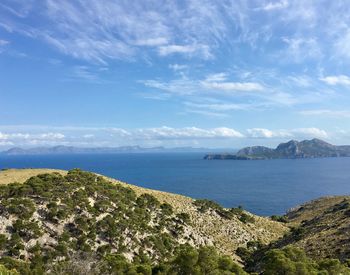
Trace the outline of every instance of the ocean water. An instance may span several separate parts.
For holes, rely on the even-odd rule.
[[[350,158],[335,158],[268,160],[258,161],[210,160],[203,160],[203,153],[143,153],[138,154],[51,155],[21,156],[0,156],[0,168],[50,168],[67,169],[78,168],[103,174],[133,184],[149,188],[181,194],[196,198],[206,198],[214,200],[226,207],[234,207],[240,205],[251,212],[261,215],[283,214],[290,208],[309,200],[328,195],[343,195],[350,194]]]

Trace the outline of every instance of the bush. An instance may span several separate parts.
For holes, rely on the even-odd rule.
[[[240,221],[244,223],[254,223],[255,221],[254,217],[247,214],[246,213],[242,213],[240,217],[239,218]]]
[[[6,266],[0,265],[0,275],[19,275],[19,273],[15,270],[14,269],[10,270],[5,267]]]
[[[350,274],[350,269],[344,265],[340,264],[339,260],[330,259],[322,260],[318,263],[314,261],[307,257],[305,253],[302,249],[291,246],[287,246],[282,249],[273,249],[267,252],[263,261],[264,274],[268,275],[291,274],[310,275],[315,274],[326,274],[333,275],[344,274],[342,275]]]
[[[288,218],[286,216],[272,215],[271,218],[271,220],[279,222],[286,223],[288,222]]]

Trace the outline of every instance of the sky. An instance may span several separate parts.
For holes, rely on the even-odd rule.
[[[283,0],[279,1],[199,0],[174,1],[124,0],[1,0],[0,5],[0,150],[16,146],[27,147],[66,145],[86,147],[138,145],[143,146],[233,148],[250,145],[274,146],[281,142],[293,139],[320,138],[335,144],[350,144],[350,1],[301,1]]]

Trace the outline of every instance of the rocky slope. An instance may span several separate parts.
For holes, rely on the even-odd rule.
[[[290,244],[303,248],[309,256],[315,259],[324,258],[337,258],[344,261],[350,258],[350,196],[334,196],[332,197],[326,197],[308,202],[294,209],[285,215],[289,221],[288,225],[292,228],[291,232],[275,244],[278,248]]]
[[[106,188],[116,188],[125,195],[129,193],[123,189],[118,189],[119,186],[131,190],[136,196],[128,199],[135,202],[146,195],[150,195],[158,201],[157,209],[149,210],[152,214],[148,222],[149,230],[146,234],[149,238],[151,232],[156,232],[159,223],[164,223],[164,233],[175,232],[180,228],[179,233],[171,240],[177,243],[188,243],[196,247],[204,245],[213,245],[222,253],[239,260],[235,252],[239,246],[245,246],[248,241],[258,241],[266,244],[281,237],[288,229],[283,224],[239,210],[230,215],[223,214],[226,210],[207,207],[203,210],[203,203],[196,204],[194,199],[179,195],[142,188],[105,177],[93,174],[77,174],[82,177],[87,177],[86,182],[96,181]],[[29,256],[27,251],[38,242],[52,248],[59,243],[59,237],[68,226],[74,231],[77,226],[77,217],[83,214],[87,220],[92,219],[107,222],[108,213],[115,213],[118,208],[118,204],[108,205],[109,211],[98,210],[90,211],[93,206],[105,200],[95,195],[87,195],[83,193],[79,195],[83,197],[82,201],[83,209],[76,209],[71,205],[70,210],[71,214],[59,220],[46,219],[53,199],[43,197],[45,194],[30,193],[30,195],[26,194],[26,199],[30,200],[29,204],[34,206],[34,210],[29,219],[38,225],[43,234],[33,237],[28,237],[25,248],[20,250],[19,255],[25,258]],[[64,185],[72,184],[71,182],[74,177],[74,170],[69,173],[60,170],[38,169],[26,169],[24,170],[7,170],[0,172],[0,184],[9,184],[13,182],[24,182],[25,189],[37,184],[43,184],[48,178]],[[0,233],[8,237],[14,225],[19,218],[14,214],[3,208],[1,214]],[[139,231],[129,232],[129,235],[138,236],[137,240],[131,241],[127,246],[135,248],[124,253],[129,259],[135,256],[141,243],[145,241],[145,231]],[[51,192],[57,195],[54,208],[56,212],[65,205],[65,199],[59,195],[60,190],[52,187]],[[65,196],[74,197],[74,193],[87,188],[78,184],[74,189],[64,190]],[[99,237],[90,243],[96,251],[100,245],[96,243],[106,244],[106,240]],[[162,213],[162,204],[171,206],[173,212],[165,217]],[[3,206],[6,201],[10,208],[12,201],[2,195],[0,199]],[[11,184],[13,189],[20,188],[20,185]],[[124,241],[128,240],[128,235],[123,236]],[[102,189],[94,192],[104,192]],[[49,173],[45,175],[37,176],[44,173]],[[148,253],[154,255],[156,253]]]
[[[142,188],[96,174],[75,169],[70,171],[43,169],[12,170],[0,171],[0,271],[11,275],[7,269],[15,269],[21,274],[190,274],[232,274],[247,275],[246,271],[264,274],[350,274],[347,262],[350,256],[350,197],[345,196],[323,198],[306,203],[288,212],[285,216],[266,218],[256,216],[239,208],[226,209],[209,200],[194,200],[184,196]]]
[[[306,158],[331,157],[350,157],[350,146],[336,146],[328,143],[319,139],[308,140],[300,141],[292,140],[288,142],[279,144],[275,149],[270,148],[262,146],[247,147],[240,150],[235,154],[210,154],[203,157],[206,159],[222,159],[245,160],[273,159],[281,158],[285,159]]]

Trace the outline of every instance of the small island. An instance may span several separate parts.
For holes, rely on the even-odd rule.
[[[285,143],[281,143],[274,149],[262,146],[258,146],[246,147],[240,150],[235,154],[226,153],[218,154],[207,154],[203,159],[212,160],[254,160],[277,159],[286,159],[309,158],[343,157],[350,157],[350,146],[348,145],[336,146],[319,139],[315,139],[309,140],[305,140],[301,141],[291,140]]]

